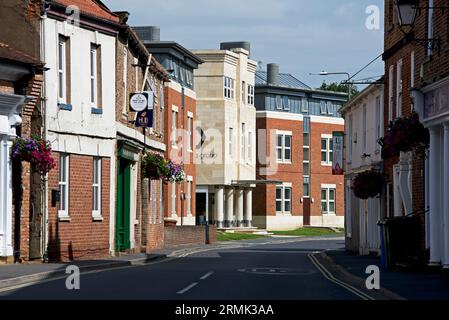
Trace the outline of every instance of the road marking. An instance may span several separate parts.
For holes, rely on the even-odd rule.
[[[177,292],[178,295],[181,295],[185,293],[193,288],[199,284],[196,282],[194,283],[193,283],[185,288]]]
[[[334,277],[317,259],[314,255],[315,254],[309,254],[308,256],[309,258],[318,270],[322,273],[325,278],[334,283],[342,287],[361,298],[364,300],[374,300],[376,299],[366,294],[358,289],[347,283]]]
[[[212,271],[206,274],[202,277],[199,279],[204,280],[205,280],[210,277],[210,276],[214,274],[214,272]]]

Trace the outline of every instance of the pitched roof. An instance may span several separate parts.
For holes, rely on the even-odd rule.
[[[18,63],[30,65],[34,66],[43,65],[43,63],[29,55],[26,54],[20,51],[16,50],[12,48],[7,44],[0,42],[0,60],[5,60]]]
[[[99,0],[53,0],[51,1],[60,4],[64,6],[68,6],[72,5],[78,7],[82,13],[93,16],[103,19],[115,22],[119,22],[119,19],[117,15],[113,13],[110,9]]]
[[[311,87],[310,87],[299,80],[295,77],[290,74],[286,73],[279,73],[279,86],[283,87],[294,88],[307,89],[311,89]],[[257,71],[256,74],[256,85],[267,85],[267,72],[265,71]]]

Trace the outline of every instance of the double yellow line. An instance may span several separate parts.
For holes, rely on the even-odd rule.
[[[334,283],[356,295],[362,299],[365,300],[375,300],[374,298],[361,291],[353,286],[338,279],[333,276],[318,260],[313,253],[309,254],[308,253],[308,257],[315,266],[322,274],[325,278]]]

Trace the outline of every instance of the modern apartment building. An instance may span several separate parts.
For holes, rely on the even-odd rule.
[[[176,163],[182,164],[186,177],[185,181],[181,183],[169,183],[164,186],[164,204],[165,218],[176,220],[179,226],[189,226],[196,225],[198,221],[196,214],[196,166],[195,162],[196,150],[194,142],[197,102],[197,96],[195,89],[194,72],[202,62],[200,58],[176,42],[172,41],[161,41],[159,27],[151,26],[149,27],[133,27],[148,50],[153,56],[168,72],[170,81],[165,82],[164,98],[163,96],[165,110],[161,132],[163,133],[163,140],[166,146],[166,158],[170,159]]]
[[[197,214],[207,217],[208,221],[215,224],[219,227],[250,227],[252,223],[252,214],[253,192],[256,180],[256,131],[254,99],[255,74],[257,66],[256,62],[250,59],[250,44],[245,42],[222,43],[219,50],[192,50],[204,62],[194,74],[197,97],[197,129],[200,133],[200,137],[197,141],[197,150],[195,162],[197,167],[197,183],[196,200]]]
[[[254,197],[254,224],[258,227],[270,230],[286,230],[306,226],[344,227],[344,180],[342,175],[337,176],[332,174],[333,153],[333,132],[344,132],[344,122],[338,111],[346,100],[348,95],[342,93],[314,90],[290,74],[280,73],[278,64],[268,64],[267,71],[256,72],[255,103],[257,111],[257,129],[258,133],[257,154],[257,175],[263,181],[281,181],[281,184],[275,185],[267,183],[258,185]]]

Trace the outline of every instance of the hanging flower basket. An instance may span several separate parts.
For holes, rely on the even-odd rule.
[[[183,169],[181,164],[177,164],[170,160],[169,160],[167,165],[169,172],[169,173],[166,177],[166,181],[168,181],[174,183],[179,183],[185,181],[185,173]]]
[[[147,178],[156,180],[163,179],[169,174],[169,170],[167,166],[167,162],[164,157],[156,153],[148,153],[143,157],[142,166],[143,175]]]
[[[32,136],[30,139],[26,139],[19,137],[14,140],[11,152],[11,159],[19,159],[20,161],[24,161],[29,162],[34,165],[37,170],[43,175],[45,175],[53,169],[56,165],[54,158],[52,156],[52,151],[50,142],[46,141],[41,138],[37,136]]]
[[[382,172],[375,170],[370,170],[358,174],[352,181],[352,189],[354,194],[357,198],[365,200],[370,198],[374,198],[379,195],[382,191],[384,183],[384,178]]]
[[[382,138],[379,141],[382,147],[382,158],[387,159],[394,156],[398,156],[402,152],[417,151],[418,154],[424,154],[429,147],[430,143],[430,135],[428,131],[419,120],[419,115],[414,112],[409,116],[400,118],[390,123],[387,134]]]

